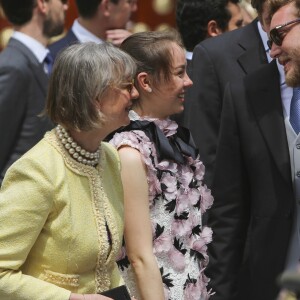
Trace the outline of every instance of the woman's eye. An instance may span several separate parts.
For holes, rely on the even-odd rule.
[[[180,77],[180,78],[184,77],[184,73],[186,72],[182,71],[180,72],[176,75]]]

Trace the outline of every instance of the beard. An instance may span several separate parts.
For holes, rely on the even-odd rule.
[[[56,21],[55,22],[50,14],[47,19],[44,20],[43,27],[43,34],[47,37],[49,38],[62,34],[64,30],[64,20]]]
[[[293,63],[292,68],[286,74],[286,84],[291,87],[299,87],[300,85],[300,56],[299,58],[300,53],[300,49],[299,49],[291,51],[289,56],[291,60]]]

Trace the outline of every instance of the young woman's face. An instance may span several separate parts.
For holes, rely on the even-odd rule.
[[[182,112],[184,108],[185,93],[186,89],[190,87],[193,84],[186,72],[186,59],[184,50],[174,42],[171,45],[172,63],[170,80],[166,82],[167,81],[161,81],[157,87],[154,87],[154,91],[156,94],[155,100],[156,104],[152,103],[157,106],[158,110],[157,110],[160,115],[159,118],[165,118],[173,114],[176,114]]]

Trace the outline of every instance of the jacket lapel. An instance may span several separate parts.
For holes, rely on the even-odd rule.
[[[254,113],[257,122],[270,152],[279,171],[287,182],[291,184],[290,162],[287,138],[286,133],[283,114],[282,103],[281,101],[280,80],[279,74],[275,60],[261,68],[259,72],[255,72],[248,76],[248,80],[245,80],[245,87],[247,99],[249,99],[250,104]]]
[[[13,38],[11,38],[8,44],[8,47],[13,47],[18,49],[26,58],[28,62],[28,64],[40,88],[45,96],[46,96],[47,93],[48,77],[45,73],[42,64],[38,62],[37,58],[34,55],[27,47],[17,40]]]
[[[246,75],[257,69],[257,65],[252,63],[254,61],[258,61],[264,64],[268,63],[266,54],[262,40],[258,30],[257,23],[257,19],[248,25],[244,27],[243,32],[241,32],[240,38],[238,42],[239,47],[243,50],[241,55],[237,59],[238,62],[244,71]]]

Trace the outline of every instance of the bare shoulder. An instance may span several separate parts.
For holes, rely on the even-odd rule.
[[[126,147],[122,147],[119,149],[118,150],[120,157],[121,160],[124,161],[131,163],[142,163],[141,155],[139,151],[137,149],[130,147],[128,147],[124,146]]]

